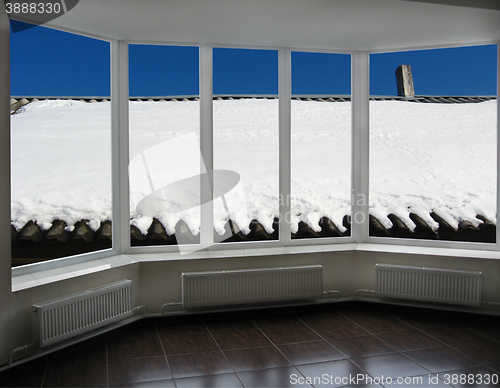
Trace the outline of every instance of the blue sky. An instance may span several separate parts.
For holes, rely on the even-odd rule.
[[[11,96],[110,96],[110,74],[109,43],[53,30],[43,27],[36,27],[11,34]],[[400,64],[412,65],[416,95],[496,95],[496,45],[474,47],[375,54],[370,56],[370,93],[374,95],[397,95],[395,71]],[[131,45],[129,50],[130,60],[130,95],[135,96],[195,95],[199,93],[198,47],[139,46]],[[215,48],[214,53],[214,94],[278,94],[278,53],[272,50],[248,50]],[[343,54],[304,53],[292,52],[292,94],[350,94],[350,56]]]

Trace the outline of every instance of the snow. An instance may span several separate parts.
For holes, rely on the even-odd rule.
[[[370,106],[370,211],[386,228],[392,225],[387,215],[394,213],[412,230],[415,226],[408,213],[416,213],[435,229],[439,226],[429,215],[433,210],[455,228],[463,218],[479,225],[478,214],[496,222],[496,101],[471,104],[422,104],[400,101],[371,101]],[[46,100],[28,104],[18,113],[11,116],[12,168],[12,223],[18,230],[32,219],[45,231],[56,218],[65,221],[70,227],[84,218],[95,231],[103,220],[111,219],[111,150],[110,102],[89,103],[64,100]],[[156,215],[137,205],[158,190],[178,187],[179,182],[205,172],[199,150],[199,101],[143,101],[130,103],[130,198],[131,223],[145,234],[155,216],[164,225],[168,234],[174,233],[176,223],[182,219],[194,234],[198,233],[200,225],[200,198],[192,192],[171,199]],[[230,101],[214,101],[214,169],[236,171],[241,179],[235,187],[214,202],[214,227],[221,235],[229,214],[243,233],[248,233],[250,220],[256,219],[271,233],[274,218],[279,216],[279,194],[279,128],[277,100],[246,99]],[[351,133],[351,104],[347,102],[292,101],[292,212],[289,216],[292,222],[292,232],[297,230],[299,221],[304,221],[318,232],[320,218],[327,215],[342,232],[342,218],[351,212]]]
[[[392,225],[384,215],[393,213],[402,219],[411,230],[415,226],[408,216],[410,210],[436,229],[438,226],[429,215],[432,210],[456,228],[461,220],[466,219],[477,225],[481,223],[475,216],[482,215],[494,222],[496,218],[496,100],[474,104],[418,104],[406,102],[384,102],[372,101],[370,108],[371,131],[370,136],[370,185],[371,189],[370,202],[372,212],[386,227]]]
[[[30,220],[34,220],[46,227],[56,219],[65,220],[70,226],[82,219],[93,221],[92,226],[111,217],[110,129],[110,103],[97,103],[93,104],[73,101],[41,101],[25,105],[21,113],[11,116],[11,142],[12,146],[11,161],[11,192],[12,198],[11,213],[13,226],[18,229]]]

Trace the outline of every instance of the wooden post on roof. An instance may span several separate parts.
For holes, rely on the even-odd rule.
[[[415,94],[413,81],[411,67],[410,65],[401,65],[397,68],[396,72],[398,96],[409,97],[414,97]]]

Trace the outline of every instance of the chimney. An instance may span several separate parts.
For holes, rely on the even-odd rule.
[[[397,68],[396,72],[398,96],[409,97],[414,97],[415,94],[411,66],[409,65],[401,65]]]

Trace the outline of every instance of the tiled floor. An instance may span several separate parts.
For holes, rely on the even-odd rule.
[[[326,305],[191,316],[157,318],[139,321],[128,326],[0,374],[0,386],[29,387],[269,387],[295,386],[334,387],[347,386],[370,387],[446,387],[453,386],[500,387],[500,317],[448,312],[356,302],[346,302]]]

